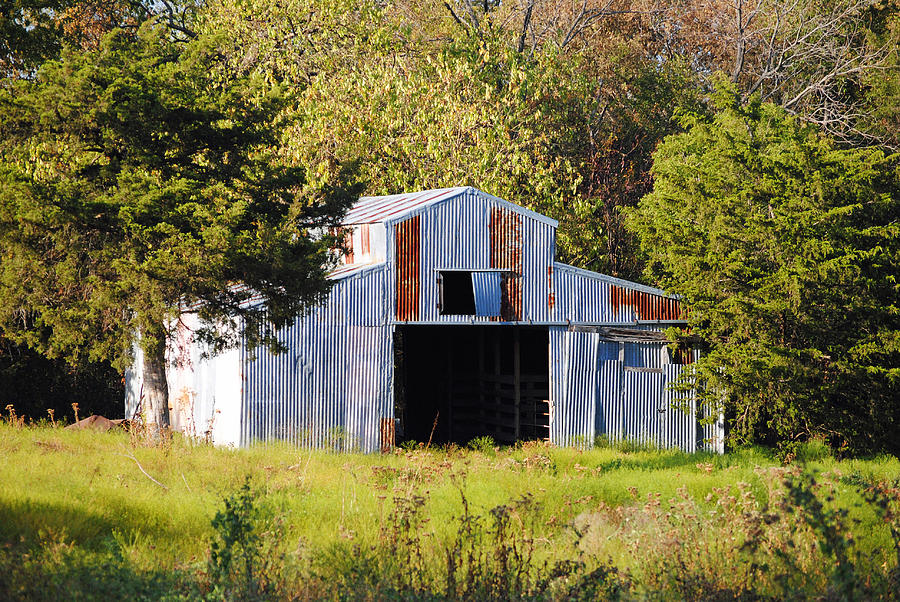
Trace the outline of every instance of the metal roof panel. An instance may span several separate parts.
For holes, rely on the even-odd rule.
[[[470,191],[484,198],[502,205],[516,212],[554,227],[558,227],[558,221],[511,202],[489,194],[469,186],[465,186],[383,196],[362,197],[351,207],[341,223],[349,225],[395,221],[435,204],[444,202]]]

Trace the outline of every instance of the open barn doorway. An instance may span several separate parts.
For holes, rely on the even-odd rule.
[[[549,435],[549,336],[547,328],[514,326],[411,326],[397,326],[395,333],[395,415],[398,420],[398,441],[411,440],[421,442],[465,444],[476,437],[491,436],[498,443],[508,444],[520,440],[546,439]]]

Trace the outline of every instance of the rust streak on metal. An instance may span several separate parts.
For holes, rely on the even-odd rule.
[[[395,421],[391,418],[382,418],[380,422],[380,441],[381,453],[389,453],[392,451],[395,444]]]
[[[419,232],[419,215],[397,224],[397,255],[396,259],[397,273],[397,319],[401,321],[417,320],[419,313],[419,269],[420,255]]]
[[[553,266],[549,264],[548,269],[548,305],[551,312],[555,306],[555,294],[553,290]]]
[[[521,217],[517,214],[504,208],[494,207],[491,211],[489,227],[490,232],[491,262],[491,267],[510,270],[504,276],[501,284],[503,291],[501,303],[501,319],[505,321],[518,321],[522,314],[522,291],[521,287],[522,269],[522,228]]]
[[[346,249],[345,262],[347,264],[354,264],[354,252],[352,234],[352,229],[344,229],[344,248]]]
[[[614,285],[610,285],[610,303],[614,313],[618,314],[622,307],[631,307],[639,320],[674,320],[683,319],[683,314],[679,301],[640,291],[630,290]]]
[[[363,224],[360,228],[360,253],[365,256],[369,255],[371,251],[370,236],[370,224]]]

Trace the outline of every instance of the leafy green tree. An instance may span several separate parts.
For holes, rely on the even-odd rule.
[[[507,6],[490,5],[489,18],[479,18],[478,33],[455,22],[442,2],[404,4],[332,0],[288,0],[278,4],[262,1],[211,0],[202,16],[200,30],[224,32],[229,45],[222,51],[234,69],[257,73],[268,80],[304,87],[296,105],[297,121],[288,133],[288,147],[310,167],[313,180],[327,183],[342,163],[355,162],[369,194],[388,194],[420,189],[469,184],[559,219],[558,250],[564,261],[625,276],[637,275],[633,237],[622,229],[618,204],[635,204],[649,186],[650,153],[659,139],[672,130],[671,113],[694,90],[682,65],[639,56],[642,49],[615,43],[593,53],[565,53],[552,43],[519,50],[520,29],[501,26]]]
[[[135,36],[116,29],[94,51],[65,50],[59,60],[45,63],[33,81],[20,81],[0,94],[0,327],[11,340],[72,361],[111,359],[120,369],[128,363],[137,336],[144,355],[144,405],[150,426],[168,425],[168,403],[164,369],[166,342],[183,307],[193,305],[210,325],[193,334],[216,350],[235,343],[242,333],[252,343],[272,343],[271,326],[282,325],[324,294],[329,286],[323,272],[332,239],[314,236],[315,229],[335,225],[352,198],[352,191],[332,188],[317,194],[299,194],[305,182],[304,171],[278,155],[278,133],[287,126],[281,116],[290,96],[254,77],[235,75],[222,67],[216,39],[204,36],[187,43],[173,41],[166,29],[147,22]]]
[[[684,115],[685,132],[668,137],[657,150],[653,167],[654,189],[628,217],[628,225],[638,234],[649,259],[647,276],[685,299],[694,333],[709,343],[709,349],[695,367],[694,375],[706,383],[705,400],[711,404],[724,397],[733,416],[732,433],[737,440],[776,440],[782,447],[809,436],[826,436],[836,446],[852,446],[855,450],[900,449],[896,433],[900,411],[900,286],[896,267],[900,264],[900,182],[897,156],[887,156],[881,149],[840,149],[833,141],[776,106],[756,99],[740,107],[733,86],[721,84],[713,100],[719,109],[713,118]]]

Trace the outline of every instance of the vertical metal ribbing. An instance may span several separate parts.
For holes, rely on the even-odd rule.
[[[329,303],[339,310],[332,315],[317,312],[300,318],[277,334],[288,350],[285,354],[273,355],[265,349],[258,349],[256,361],[249,361],[244,351],[245,392],[241,443],[245,445],[255,441],[289,440],[307,446],[376,451],[380,445],[375,424],[379,418],[378,408],[388,407],[389,386],[383,385],[391,370],[390,329],[379,317],[384,300],[367,296],[367,291],[385,291],[386,270],[382,268],[338,282],[331,291]]]

